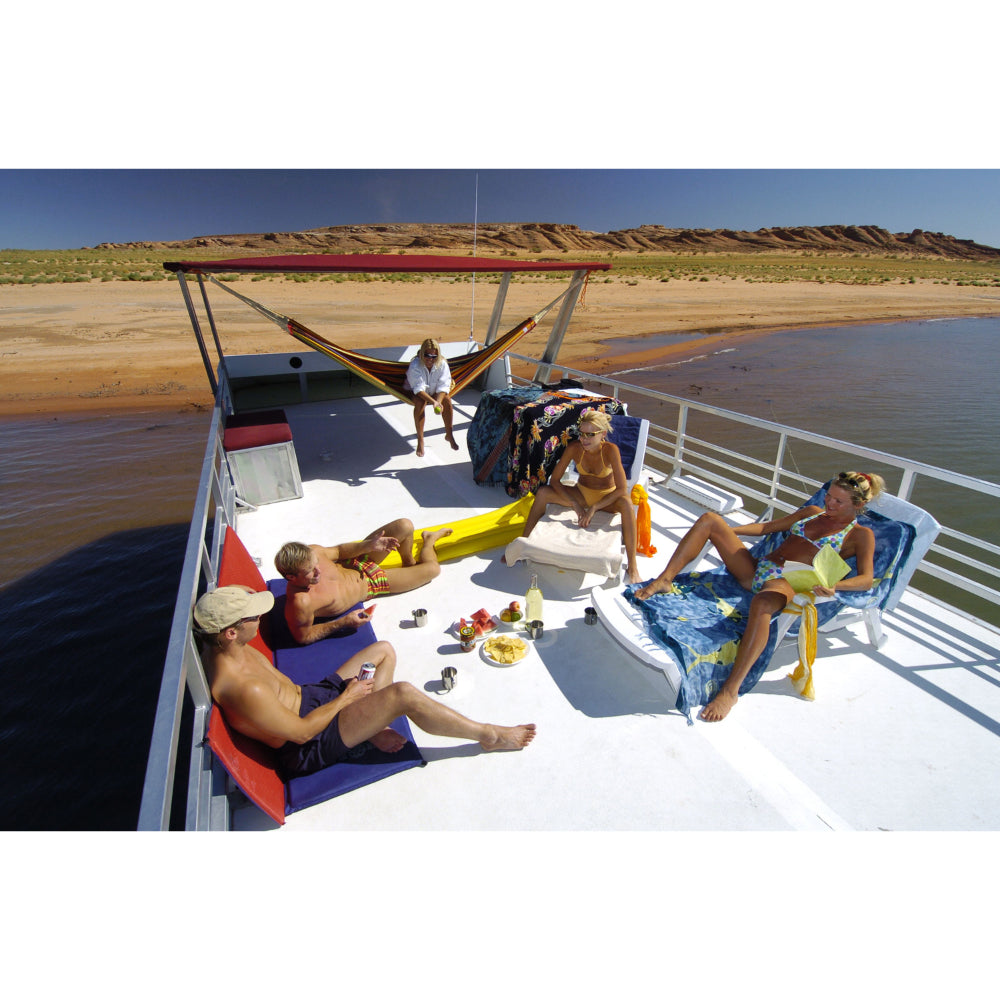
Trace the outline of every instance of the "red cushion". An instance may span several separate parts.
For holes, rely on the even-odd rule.
[[[217,706],[213,706],[209,720],[208,743],[214,753],[243,792],[268,815],[283,825],[285,810],[285,787],[275,768],[274,754],[271,748],[236,731],[230,726]],[[220,564],[218,586],[243,585],[261,591],[268,589],[258,568],[233,528],[227,525]],[[274,659],[273,652],[259,631],[250,645],[262,652],[273,665]],[[268,615],[260,622],[263,627]]]
[[[233,451],[293,441],[292,435],[283,410],[277,409],[248,414],[232,415],[227,419],[223,442],[226,451]]]
[[[231,526],[227,525],[219,569],[218,586],[241,585],[249,587],[257,591],[267,590],[266,584],[259,570],[240,539]],[[269,614],[262,619],[258,633],[249,644],[264,654],[273,665],[274,661],[273,652],[269,642],[270,632],[268,620]]]
[[[261,810],[281,825],[285,823],[285,787],[275,768],[274,751],[265,745],[238,732],[231,727],[217,706],[212,705],[207,736],[208,745],[237,785]]]

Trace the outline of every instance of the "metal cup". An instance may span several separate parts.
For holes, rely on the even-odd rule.
[[[534,640],[540,639],[543,634],[543,622],[539,620],[534,620],[527,623],[526,627],[530,637]]]
[[[416,627],[424,627],[427,623],[427,609],[414,609],[412,613]]]
[[[449,666],[443,669],[441,674],[443,686],[446,691],[452,690],[457,682],[457,668]]]
[[[598,617],[595,607],[588,607],[584,609],[584,617],[586,625],[593,625],[597,623]]]

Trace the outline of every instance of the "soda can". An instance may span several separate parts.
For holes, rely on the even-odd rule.
[[[376,669],[374,663],[367,662],[362,664],[362,665],[356,678],[360,681],[365,681],[373,679]]]

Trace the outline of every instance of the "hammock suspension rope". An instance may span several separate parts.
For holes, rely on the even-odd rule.
[[[221,282],[210,274],[206,274],[209,280],[285,330],[289,335],[309,347],[327,355],[373,385],[407,402],[411,400],[404,387],[409,362],[384,360],[340,347],[292,318],[276,312]],[[570,290],[566,289],[555,299],[534,315],[515,326],[491,345],[461,356],[447,359],[455,382],[450,394],[451,396],[470,383],[492,363],[513,347],[516,342],[533,330],[538,323]]]

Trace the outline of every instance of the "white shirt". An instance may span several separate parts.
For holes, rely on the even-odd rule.
[[[430,372],[418,354],[410,361],[404,386],[416,395],[423,390],[433,397],[440,392],[448,392],[451,387],[452,378],[449,366],[445,358],[441,355]]]

